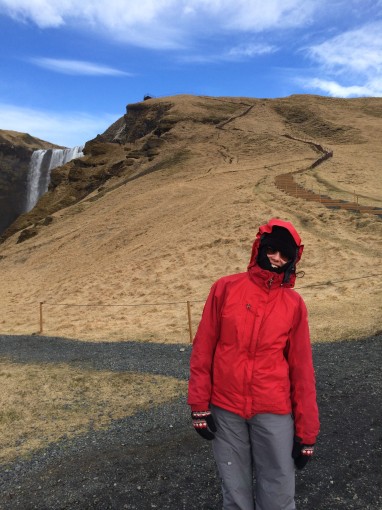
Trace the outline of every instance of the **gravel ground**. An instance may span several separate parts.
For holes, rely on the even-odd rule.
[[[198,436],[191,427],[188,407],[183,397],[177,400],[113,423],[107,431],[91,431],[72,440],[64,440],[38,452],[29,460],[19,460],[2,468],[0,475],[0,509],[82,509],[121,509],[218,510],[221,506],[220,488],[209,443]],[[321,429],[315,457],[303,471],[297,473],[297,510],[382,510],[382,486],[381,369],[382,335],[356,341],[317,344],[313,345],[321,423]],[[88,368],[151,373],[187,378],[190,346],[132,343],[87,343],[48,337],[0,336],[0,356],[6,356],[18,363],[39,362],[51,363],[64,362]]]

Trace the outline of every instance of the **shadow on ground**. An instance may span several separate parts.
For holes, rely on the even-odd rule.
[[[74,366],[98,370],[129,371],[171,376],[183,379],[188,378],[188,366],[191,344],[168,344],[136,342],[132,341],[124,342],[92,342],[56,337],[34,336],[8,336],[0,336],[0,356],[5,356],[16,363],[47,363],[51,364],[66,363]]]
[[[21,460],[3,468],[0,480],[0,509],[101,509],[120,509],[217,510],[221,508],[220,489],[209,445],[191,429],[187,405],[183,398],[114,423],[106,432],[91,431],[75,440],[65,440],[37,453],[29,460]],[[307,468],[297,474],[297,509],[302,510],[377,510],[382,508],[381,488],[382,483],[381,458],[382,446],[381,409],[382,379],[380,375],[382,344],[382,335],[358,341],[317,344],[313,345],[321,423],[321,432],[317,446],[317,454]],[[0,337],[0,354],[18,363],[39,362],[71,362],[96,369],[137,370],[144,365],[144,370],[187,378],[189,346],[180,352],[181,347],[155,344],[92,344],[66,340],[28,337]],[[173,375],[167,372],[173,364]]]

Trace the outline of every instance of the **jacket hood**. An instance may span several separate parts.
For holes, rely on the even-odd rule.
[[[252,251],[249,266],[248,264],[248,269],[251,273],[252,268],[256,268],[261,272],[271,274],[269,271],[260,268],[257,263],[257,257],[261,240],[264,234],[271,234],[273,226],[281,227],[287,229],[293,238],[298,248],[296,257],[291,266],[291,270],[285,273],[284,277],[283,286],[288,287],[293,287],[296,277],[295,272],[296,264],[300,261],[304,247],[301,243],[301,239],[292,223],[278,219],[273,218],[266,224],[260,226],[252,247]]]

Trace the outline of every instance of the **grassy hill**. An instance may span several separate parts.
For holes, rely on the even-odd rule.
[[[53,148],[59,148],[59,146],[32,136],[27,133],[21,133],[16,131],[8,130],[4,130],[0,129],[0,144],[5,144],[6,143],[32,150],[44,149]]]
[[[306,95],[279,99],[223,98],[179,96],[150,100],[127,107],[127,113],[102,135],[87,143],[84,157],[53,171],[51,189],[30,213],[19,218],[8,231],[0,248],[0,267],[2,278],[0,333],[36,333],[39,328],[39,303],[44,301],[44,332],[49,335],[104,341],[135,340],[178,343],[189,342],[186,301],[191,301],[193,331],[197,326],[203,302],[213,281],[222,275],[245,270],[258,226],[274,216],[294,222],[306,246],[300,268],[306,275],[295,286],[303,296],[309,309],[313,342],[353,338],[376,332],[380,327],[381,279],[381,218],[377,215],[335,209],[287,194],[275,186],[276,175],[302,170],[295,178],[300,185],[317,193],[349,201],[358,200],[366,205],[381,207],[382,98],[337,99]],[[305,171],[321,155],[308,140],[333,150],[333,157],[313,169]]]

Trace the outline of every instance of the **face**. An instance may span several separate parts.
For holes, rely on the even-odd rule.
[[[272,267],[275,268],[279,268],[283,266],[287,263],[288,263],[290,259],[284,254],[278,250],[274,249],[270,246],[268,246],[267,249],[266,253]]]

